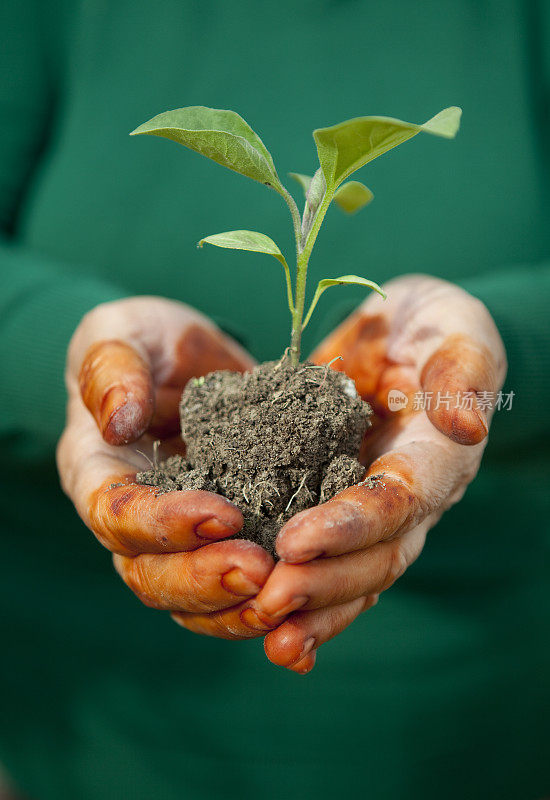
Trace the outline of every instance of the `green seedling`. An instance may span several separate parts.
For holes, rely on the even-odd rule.
[[[319,282],[308,310],[304,317],[308,263],[323,220],[332,201],[351,215],[371,202],[373,194],[367,187],[356,181],[346,180],[356,171],[371,161],[423,131],[446,138],[454,138],[460,125],[461,109],[456,107],[446,108],[422,125],[385,117],[359,117],[313,132],[320,166],[312,177],[298,173],[289,173],[303,188],[305,195],[305,207],[301,216],[294,199],[280,180],[271,155],[259,137],[236,112],[197,106],[192,106],[162,113],[135,129],[131,135],[147,134],[172,139],[230,169],[259,182],[276,191],[288,205],[292,217],[296,246],[296,265],[294,286],[286,259],[277,245],[270,237],[255,231],[239,230],[216,234],[201,239],[199,246],[207,243],[224,248],[270,254],[280,262],[284,270],[291,321],[290,362],[295,366],[299,364],[302,334],[322,293],[328,288],[337,285],[357,284],[375,291],[385,298],[385,294],[378,284],[355,274],[323,279]]]

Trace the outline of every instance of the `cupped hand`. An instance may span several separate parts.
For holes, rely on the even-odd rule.
[[[275,544],[280,560],[247,614],[264,633],[267,657],[273,662],[303,674],[313,669],[317,648],[347,627],[359,614],[376,603],[378,596],[398,579],[421,552],[427,533],[446,510],[460,499],[477,472],[486,442],[492,412],[486,402],[501,389],[507,368],[504,347],[493,320],[482,303],[453,284],[425,276],[407,276],[386,284],[387,302],[374,294],[314,352],[314,361],[325,364],[339,355],[344,359],[333,364],[354,378],[359,393],[371,403],[376,417],[364,441],[362,456],[367,468],[364,481],[344,491],[325,504],[296,514],[282,529]],[[395,412],[388,407],[388,397],[404,401]]]
[[[70,342],[66,374],[68,394],[67,425],[58,445],[57,458],[61,483],[81,517],[103,545],[113,553],[114,564],[121,577],[145,604],[172,612],[176,620],[200,631],[202,617],[225,610],[225,618],[209,633],[226,638],[245,638],[263,635],[245,622],[249,601],[264,584],[273,567],[273,560],[260,546],[241,540],[222,541],[238,532],[242,525],[242,512],[222,497],[206,491],[173,492],[157,495],[152,487],[135,484],[135,472],[148,467],[144,453],[151,454],[153,440],[162,439],[164,454],[180,450],[178,405],[182,389],[188,379],[218,369],[243,370],[252,367],[252,359],[233,341],[218,330],[208,319],[184,304],[153,297],[137,297],[100,305],[84,317]]]

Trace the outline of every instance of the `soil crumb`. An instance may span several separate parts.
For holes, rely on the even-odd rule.
[[[236,536],[257,542],[272,554],[277,533],[287,520],[300,511],[328,500],[338,492],[361,480],[366,471],[357,459],[363,437],[370,424],[371,408],[357,394],[353,381],[340,372],[306,363],[293,368],[286,359],[279,362],[265,362],[247,373],[218,371],[187,383],[180,404],[181,433],[186,445],[186,456],[171,456],[156,469],[138,473],[136,481],[157,487],[159,492],[194,489],[213,491],[223,495],[240,508],[244,517],[244,527]]]

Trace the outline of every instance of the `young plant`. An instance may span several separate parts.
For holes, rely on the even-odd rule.
[[[335,285],[358,284],[375,291],[385,297],[383,290],[373,281],[354,275],[323,279],[319,282],[308,310],[304,317],[308,263],[316,240],[327,211],[333,199],[345,212],[353,214],[373,200],[373,193],[360,182],[346,180],[356,171],[374,159],[423,131],[447,138],[455,137],[460,123],[461,108],[447,107],[421,126],[388,117],[359,117],[313,132],[320,166],[312,177],[297,173],[289,173],[304,188],[305,206],[301,217],[294,199],[279,179],[272,157],[260,138],[238,114],[232,111],[193,106],[162,113],[135,129],[131,135],[155,135],[174,140],[228,168],[259,182],[276,191],[288,205],[292,218],[296,243],[296,272],[293,286],[288,264],[280,249],[271,238],[259,232],[239,230],[216,234],[201,239],[199,246],[208,243],[219,247],[271,254],[280,262],[285,272],[288,302],[292,323],[289,353],[291,364],[297,366],[300,360],[301,336],[322,293],[328,288]]]

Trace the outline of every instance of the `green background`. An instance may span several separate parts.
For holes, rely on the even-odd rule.
[[[0,699],[0,757],[19,786],[33,798],[239,798],[360,796],[380,800],[403,798],[540,798],[550,790],[547,766],[550,656],[548,644],[548,449],[550,246],[548,187],[550,21],[546,2],[445,0],[434,2],[334,0],[268,3],[165,0],[6,1],[0,13],[0,280],[0,430],[3,454],[0,485],[2,541]],[[420,136],[366,167],[357,177],[372,189],[376,199],[361,215],[350,219],[331,209],[311,261],[311,285],[326,275],[356,273],[380,282],[407,272],[428,272],[460,283],[487,303],[501,329],[511,361],[506,390],[515,390],[513,410],[497,412],[482,471],[465,498],[434,530],[420,559],[374,609],[321,650],[314,673],[304,679],[268,664],[259,641],[232,643],[193,636],[138,602],[115,576],[109,557],[80,522],[58,487],[52,453],[63,424],[63,364],[67,341],[83,313],[99,302],[133,294],[158,294],[182,299],[218,320],[262,359],[277,357],[288,343],[288,316],[280,267],[261,256],[193,246],[203,235],[240,228],[264,231],[291,254],[289,214],[277,195],[167,141],[126,134],[161,110],[194,104],[236,109],[271,149],[280,177],[317,168],[311,129],[362,114],[383,114],[421,123],[451,103],[464,107],[463,126],[455,142]],[[306,351],[364,297],[362,289],[344,288],[325,293],[305,337]]]

